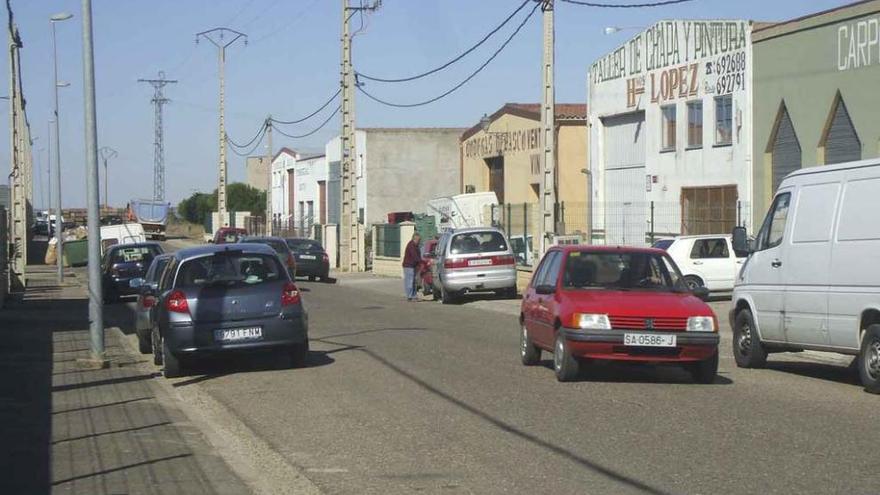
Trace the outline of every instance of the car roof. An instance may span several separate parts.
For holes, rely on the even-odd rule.
[[[209,255],[225,251],[240,251],[248,253],[255,253],[276,255],[274,249],[267,245],[260,243],[229,243],[227,244],[212,244],[202,245],[181,249],[175,253],[175,257],[182,260],[197,257]]]
[[[614,252],[635,253],[658,254],[665,254],[666,250],[648,247],[624,246],[587,245],[581,244],[570,245],[554,246],[550,249],[564,252],[562,253],[579,252],[588,252],[605,253]]]
[[[479,232],[492,231],[504,234],[504,233],[501,229],[494,227],[467,227],[463,228],[454,229],[448,232],[450,234],[455,234],[475,232]]]
[[[279,242],[286,242],[284,238],[273,236],[244,236],[239,242],[266,242],[270,241]]]
[[[141,247],[156,247],[161,249],[161,245],[157,242],[140,242],[138,243],[133,243],[115,244],[109,247],[108,251],[112,251],[118,249],[124,248]]]
[[[700,239],[729,238],[733,237],[729,234],[715,234],[713,235],[692,235],[673,237],[675,238],[657,239],[660,240],[677,240]]]

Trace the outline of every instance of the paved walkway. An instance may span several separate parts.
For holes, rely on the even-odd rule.
[[[77,367],[77,359],[89,357],[89,342],[86,293],[75,276],[68,278],[68,284],[60,287],[54,284],[54,271],[41,267],[30,267],[28,290],[23,301],[11,303],[0,314],[0,436],[0,493],[154,493],[158,494],[249,493],[248,489],[213,451],[202,435],[174,405],[163,389],[150,381],[156,374],[143,364],[148,357],[131,355],[122,344],[120,333],[107,331],[105,348],[112,365],[108,369],[88,370]]]

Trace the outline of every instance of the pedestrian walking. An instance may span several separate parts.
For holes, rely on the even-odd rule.
[[[405,249],[403,260],[404,280],[404,288],[407,299],[410,302],[418,300],[417,296],[416,279],[418,267],[421,263],[420,242],[420,234],[415,232]]]

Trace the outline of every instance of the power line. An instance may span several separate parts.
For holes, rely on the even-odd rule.
[[[653,2],[633,4],[614,4],[591,2],[580,0],[560,0],[560,1],[571,4],[590,7],[603,8],[637,8],[658,7],[689,2],[694,0],[664,0]]]
[[[263,125],[260,130],[260,131],[256,137],[260,139],[255,139],[256,143],[246,152],[243,153],[230,146],[229,149],[235,154],[241,157],[247,157],[252,156],[254,152],[258,149],[262,142],[264,137],[265,137],[268,126]],[[232,143],[229,139],[227,134],[227,143]]]
[[[341,110],[341,106],[338,106],[336,110],[324,121],[315,129],[307,133],[300,135],[294,135],[288,134],[284,132],[277,128],[272,127],[274,130],[287,137],[291,139],[299,139],[311,136],[319,131],[329,123]]]
[[[474,45],[456,57],[442,65],[436,68],[420,74],[408,77],[394,79],[373,77],[357,71],[357,77],[378,82],[395,83],[413,81],[425,77],[443,70],[462,59],[481,46],[505,26],[532,0],[525,0],[520,6],[504,19],[504,21],[487,34],[479,41]]]
[[[273,118],[270,120],[274,123],[288,125],[301,123],[309,119],[319,113],[331,103],[338,97],[342,90],[340,88],[320,107],[316,110],[310,114],[302,118],[295,120],[287,121],[277,120]]]
[[[358,90],[373,101],[388,106],[399,108],[409,108],[423,106],[437,101],[451,94],[462,87],[471,80],[494,60],[506,47],[521,30],[536,11],[543,4],[537,1],[535,6],[499,48],[493,53],[491,57],[466,78],[451,89],[440,95],[422,102],[407,104],[402,104],[385,101],[376,97],[365,90],[361,85],[357,85]]]
[[[228,133],[226,135],[227,140],[233,147],[241,149],[250,147],[257,139],[260,139],[262,133],[264,133],[266,128],[266,123],[264,122],[259,129],[256,134],[247,144],[241,145],[237,144],[236,142],[232,140]]]

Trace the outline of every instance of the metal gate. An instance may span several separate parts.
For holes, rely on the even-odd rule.
[[[601,216],[596,223],[604,226],[606,244],[617,245],[642,245],[646,242],[647,214],[647,201],[645,185],[645,112],[635,112],[627,114],[604,118],[602,122],[604,127],[604,198],[605,208],[593,214]]]

